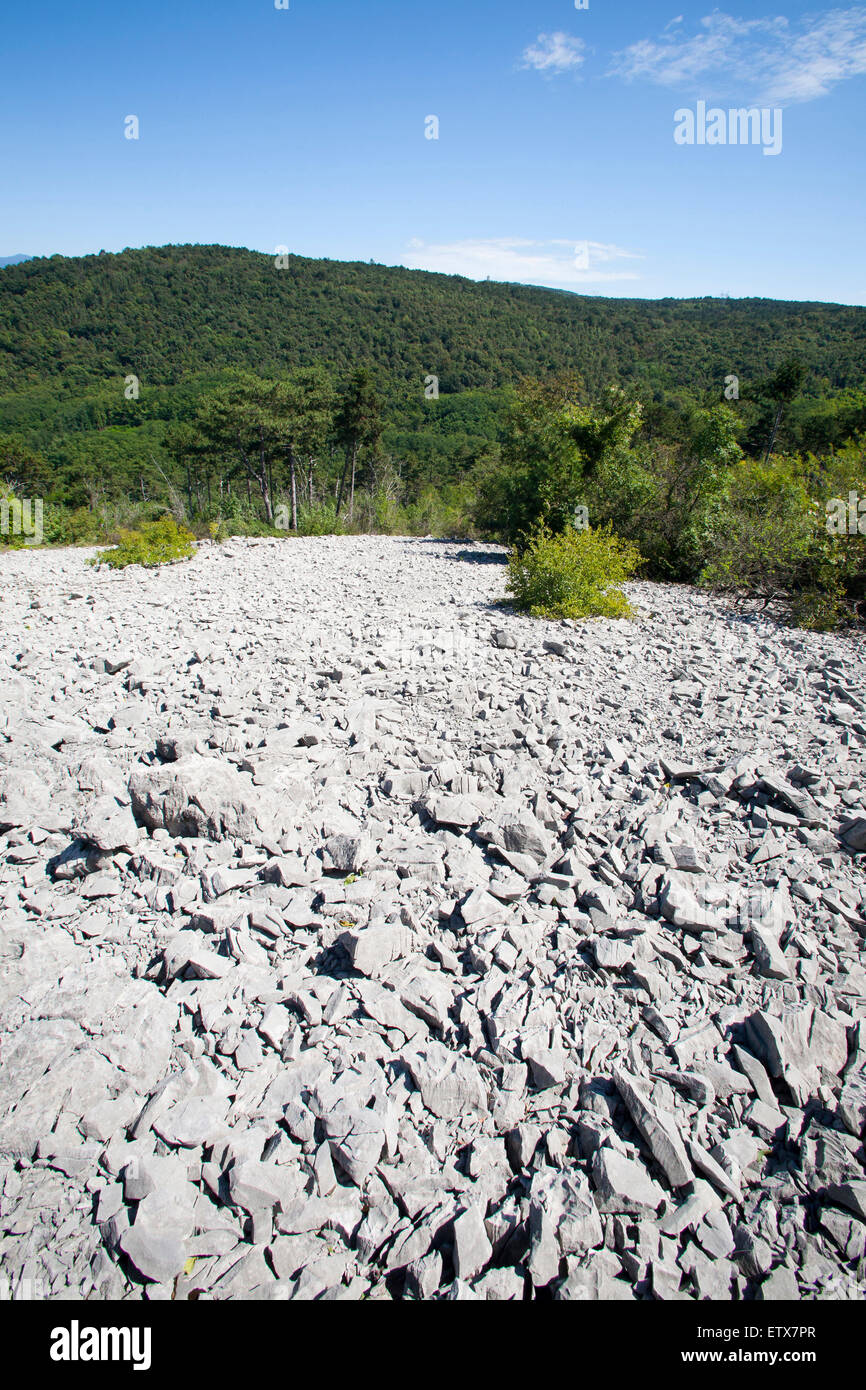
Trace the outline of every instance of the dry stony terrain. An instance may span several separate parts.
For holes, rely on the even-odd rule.
[[[633,584],[634,622],[536,623],[495,605],[505,588],[501,553],[481,545],[369,537],[202,544],[194,560],[159,571],[91,569],[84,551],[0,553],[0,1042],[0,1256],[5,1287],[21,1298],[858,1299],[866,1292],[866,976],[863,953],[866,924],[866,662],[861,638],[804,634],[690,589]]]

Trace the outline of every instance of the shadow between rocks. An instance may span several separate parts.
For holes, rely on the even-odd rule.
[[[493,564],[503,566],[507,564],[507,555],[498,551],[475,551],[461,550],[452,558],[465,563],[487,565]]]

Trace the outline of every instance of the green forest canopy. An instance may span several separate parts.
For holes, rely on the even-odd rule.
[[[235,248],[194,245],[36,259],[0,269],[0,430],[41,452],[50,464],[55,495],[62,498],[89,470],[129,492],[170,465],[161,443],[169,423],[193,419],[199,400],[234,367],[274,380],[316,362],[344,381],[360,363],[370,367],[387,408],[382,447],[398,459],[410,483],[454,481],[498,439],[503,408],[520,378],[546,378],[565,369],[579,373],[590,397],[617,383],[656,407],[647,422],[663,430],[666,410],[691,401],[720,400],[728,375],[738,376],[744,392],[788,358],[805,364],[801,398],[786,414],[787,442],[813,447],[832,445],[866,425],[866,308],[753,299],[642,300],[612,299],[362,263],[345,263],[291,256],[280,270],[273,256]],[[424,382],[437,376],[440,399],[425,400]],[[137,397],[125,393],[124,382],[133,375],[141,385]]]

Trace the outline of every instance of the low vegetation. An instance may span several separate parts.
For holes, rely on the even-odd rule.
[[[123,530],[117,545],[94,556],[90,563],[97,566],[106,565],[113,569],[121,569],[134,564],[149,568],[190,558],[194,554],[195,538],[187,528],[178,524],[172,516],[166,514],[157,520],[143,523],[138,531]]]
[[[94,257],[36,259],[0,272],[0,487],[19,504],[41,500],[43,544],[116,544],[105,564],[160,563],[185,543],[163,534],[167,514],[185,536],[208,538],[374,533],[498,540],[523,552],[540,525],[551,540],[571,534],[577,515],[598,535],[627,542],[643,557],[642,576],[785,603],[793,622],[824,629],[866,619],[866,511],[866,391],[861,346],[866,309],[746,301],[609,301],[526,287],[471,283],[455,277],[290,258],[282,271],[266,256],[218,247],[168,247]],[[0,545],[33,545],[36,538],[6,523]],[[147,369],[136,363],[137,344],[147,340]],[[844,504],[845,526],[831,524]],[[555,609],[542,595],[533,606]]]
[[[581,619],[591,617],[623,618],[631,615],[632,609],[626,597],[618,586],[632,577],[642,561],[636,546],[612,535],[609,527],[603,530],[567,530],[556,536],[540,524],[523,547],[514,549],[509,558],[506,588],[515,609],[535,617],[553,619]]]
[[[664,442],[647,439],[642,406],[615,389],[593,405],[583,399],[581,382],[569,377],[522,389],[514,403],[500,461],[481,478],[475,512],[476,525],[490,524],[498,538],[517,547],[512,563],[521,563],[522,538],[542,526],[546,537],[565,537],[563,552],[547,547],[536,569],[539,581],[554,584],[545,566],[566,570],[576,516],[633,546],[643,558],[642,574],[653,579],[699,583],[725,593],[781,601],[794,623],[823,631],[866,618],[866,440],[861,436],[824,455],[776,454],[749,457],[739,442],[736,411],[728,404],[686,408]],[[542,597],[532,599],[528,608],[557,608]]]

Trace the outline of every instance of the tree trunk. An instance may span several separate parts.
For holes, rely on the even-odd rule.
[[[271,502],[271,491],[268,480],[268,473],[269,461],[266,453],[264,428],[260,426],[260,457],[259,480],[266,516],[266,521],[269,526],[273,526],[273,510]]]
[[[260,487],[265,509],[266,519],[267,524],[272,527],[274,519],[270,490],[268,484],[267,472],[264,468],[260,475]]]
[[[777,410],[770,438],[764,460],[765,467],[772,453],[775,443],[779,426],[781,421],[783,409],[783,402],[780,401]]]
[[[308,475],[307,480],[308,502],[311,509],[314,501],[313,494],[313,456],[308,457]]]
[[[340,512],[346,475],[348,470],[350,458],[353,452],[353,445],[347,447],[343,468],[340,479],[337,496],[335,516],[338,517]]]
[[[298,505],[296,471],[296,460],[293,450],[290,450],[290,457],[291,516],[291,524],[294,531],[298,531]]]
[[[355,484],[357,455],[357,442],[352,450],[351,485],[350,498],[349,517],[350,525],[353,521],[354,507]]]

